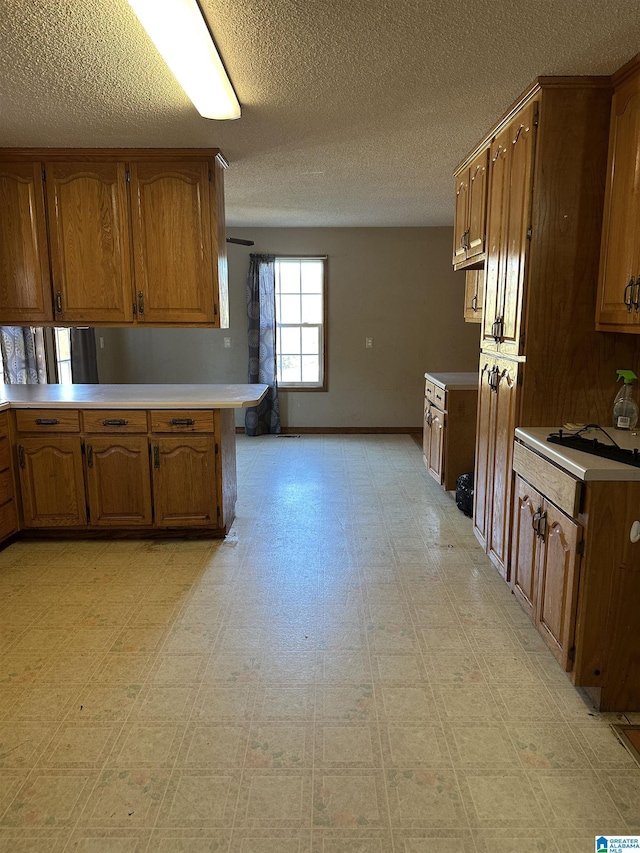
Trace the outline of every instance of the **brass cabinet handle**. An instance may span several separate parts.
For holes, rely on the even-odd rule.
[[[36,425],[56,425],[60,423],[59,419],[51,418],[36,418],[35,421]]]
[[[431,426],[432,422],[432,415],[430,409],[429,409],[426,416],[426,422],[428,426]]]
[[[138,291],[138,314],[143,316],[144,312],[144,295],[142,291]]]
[[[61,291],[57,291],[55,294],[55,312],[61,315],[62,311],[62,298]]]
[[[539,534],[539,526],[540,520],[542,513],[542,509],[540,506],[534,513],[532,519],[532,525],[533,529],[538,536]]]
[[[153,448],[154,468],[158,469],[160,466],[160,457],[159,446],[154,444]]]
[[[632,299],[633,290],[635,282],[633,275],[625,287],[623,297],[623,301],[627,309],[628,313],[631,313],[633,304]],[[629,291],[628,297],[627,295],[627,291]]]
[[[105,426],[124,426],[128,425],[128,420],[124,419],[115,418],[113,419],[104,419],[101,423]]]
[[[87,464],[89,468],[93,468],[93,449],[92,445],[87,445]]]
[[[172,418],[170,421],[170,425],[174,425],[191,426],[195,424],[195,420],[191,418],[186,418],[182,419],[178,418]]]
[[[25,458],[25,452],[24,448],[21,444],[18,448],[19,461],[20,467],[24,469],[26,467]]]

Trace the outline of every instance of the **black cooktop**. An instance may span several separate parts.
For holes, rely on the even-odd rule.
[[[620,447],[609,433],[597,424],[588,424],[577,432],[566,432],[561,429],[547,436],[547,442],[571,448],[587,453],[637,467],[640,467],[640,448],[628,449]],[[586,437],[581,433],[595,429],[600,430],[609,442],[604,442],[596,438]]]

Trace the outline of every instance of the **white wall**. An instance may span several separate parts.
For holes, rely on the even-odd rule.
[[[451,268],[452,228],[420,228],[228,229],[228,235],[256,241],[251,249],[229,243],[230,330],[167,329],[100,329],[97,336],[104,339],[104,349],[99,349],[100,382],[200,383],[247,382],[246,279],[250,252],[328,256],[328,392],[281,392],[281,414],[284,427],[421,427],[424,371],[466,371],[478,368],[479,326],[463,322],[464,273],[454,273]],[[374,337],[374,348],[365,350],[365,337]],[[231,349],[224,349],[223,337],[231,337]],[[241,412],[236,422],[243,423]]]

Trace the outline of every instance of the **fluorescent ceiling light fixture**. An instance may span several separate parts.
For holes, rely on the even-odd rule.
[[[241,108],[196,0],[129,0],[130,5],[170,69],[201,115],[206,118],[217,119],[238,119],[241,115]]]

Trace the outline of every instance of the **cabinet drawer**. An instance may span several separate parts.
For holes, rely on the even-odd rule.
[[[434,401],[439,408],[445,409],[445,401],[446,391],[438,386],[434,386]]]
[[[11,464],[10,446],[7,436],[0,436],[0,472],[10,468]]]
[[[118,433],[147,433],[147,415],[145,410],[84,410],[83,414],[84,432],[105,434]]]
[[[575,519],[578,515],[581,495],[581,482],[521,444],[516,442],[514,446],[513,465],[514,471],[569,516]]]
[[[12,533],[16,532],[18,528],[15,501],[11,500],[3,505],[0,505],[0,541]]]
[[[151,431],[156,432],[164,432],[168,433],[181,432],[191,432],[210,433],[214,432],[213,414],[212,410],[163,410],[151,412]]]
[[[0,473],[0,506],[14,497],[14,488],[12,474],[10,469]]]
[[[435,387],[433,383],[426,379],[425,384],[425,395],[429,400],[433,402],[435,397]]]
[[[17,409],[16,414],[16,420],[18,431],[23,432],[51,432],[55,433],[80,432],[79,411],[67,409],[46,409],[42,410],[32,409]]]

